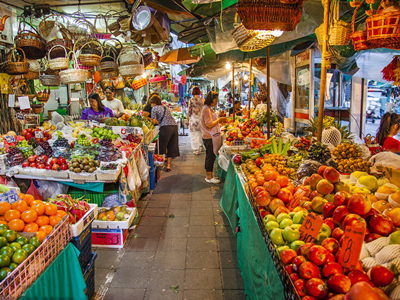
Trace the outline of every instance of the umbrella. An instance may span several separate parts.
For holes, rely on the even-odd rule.
[[[168,64],[190,64],[197,63],[200,59],[200,57],[196,56],[192,56],[189,51],[188,48],[178,48],[180,49],[175,49],[170,51],[162,56],[161,55],[160,62]]]

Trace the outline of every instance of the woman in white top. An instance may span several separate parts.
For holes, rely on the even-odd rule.
[[[102,101],[102,104],[106,107],[110,108],[112,111],[115,118],[121,117],[124,113],[124,108],[122,102],[119,100],[114,98],[115,92],[115,88],[112,86],[107,86],[104,92],[106,97],[107,98]]]
[[[204,99],[201,95],[200,87],[194,87],[192,91],[193,98],[189,99],[188,110],[189,128],[190,132],[191,144],[193,151],[194,149],[197,156],[199,153],[200,147],[202,144],[201,121],[200,123],[201,112],[204,105]]]

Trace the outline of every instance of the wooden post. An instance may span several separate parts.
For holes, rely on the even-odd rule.
[[[330,1],[328,0],[323,0],[322,3],[324,7],[324,19],[323,36],[322,53],[321,74],[320,93],[319,106],[318,121],[317,142],[321,142],[323,126],[324,108],[326,85],[327,63],[327,57],[329,57],[329,54],[327,50],[328,34],[329,15]]]
[[[238,87],[239,99],[238,99],[241,103],[241,86],[240,75],[240,71],[238,74]]]
[[[250,57],[249,65],[250,63],[249,70],[249,90],[248,107],[248,118],[250,118],[251,101],[251,93],[252,77],[252,60]]]
[[[235,89],[234,76],[235,78],[234,73],[234,62],[232,62],[232,89],[233,105],[233,121],[235,121],[235,110],[234,106],[235,98]]]
[[[270,77],[270,49],[268,45],[266,48],[266,68],[267,92],[267,137],[269,140],[270,136],[271,127],[270,120]]]

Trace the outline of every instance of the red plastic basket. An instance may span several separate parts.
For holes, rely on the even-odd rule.
[[[137,90],[142,87],[144,87],[147,83],[147,79],[143,78],[139,80],[134,80],[131,85],[131,87],[133,90]]]

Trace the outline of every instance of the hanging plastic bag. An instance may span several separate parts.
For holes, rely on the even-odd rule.
[[[135,160],[133,160],[132,163],[132,171],[133,169],[135,183],[136,189],[140,188],[142,183],[141,179],[139,174],[138,167]]]
[[[54,198],[59,194],[67,194],[69,186],[56,182],[41,180],[36,180],[36,185],[38,186],[37,191],[42,195],[44,199],[53,198]]]
[[[142,182],[146,181],[148,178],[149,172],[149,168],[151,168],[147,165],[142,153],[140,151],[139,166],[139,172],[140,178]]]
[[[217,18],[213,18],[214,24],[216,26],[207,26],[206,29],[209,40],[212,48],[214,52],[218,54],[231,50],[237,50],[238,46],[233,38],[232,33],[234,29],[234,19],[235,11],[233,10],[227,12],[223,11],[219,19]],[[221,24],[221,19],[222,21],[222,27]]]
[[[127,180],[128,186],[130,191],[132,191],[136,190],[136,178],[135,180],[136,173],[134,171],[132,164],[128,162],[127,167],[128,165],[128,171]]]
[[[34,184],[33,180],[31,180],[31,184],[28,190],[27,190],[26,194],[29,194],[33,196],[35,200],[43,200],[43,198],[38,191]]]
[[[62,123],[64,122],[64,118],[59,114],[57,112],[53,112],[52,115],[52,120],[54,124],[57,124],[61,122]]]

